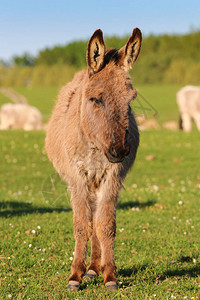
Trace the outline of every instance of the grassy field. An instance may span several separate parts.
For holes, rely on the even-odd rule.
[[[0,131],[1,147],[0,163],[1,167],[0,180],[1,184],[0,217],[0,299],[200,299],[200,208],[199,204],[200,194],[200,158],[199,154],[200,144],[199,134],[195,129],[189,134],[181,132],[172,132],[163,130],[141,132],[141,142],[136,162],[133,168],[126,178],[125,187],[121,192],[117,210],[117,233],[115,243],[115,255],[118,272],[119,289],[116,293],[110,294],[104,289],[102,276],[88,283],[83,281],[80,292],[67,292],[66,288],[73,256],[74,244],[70,197],[66,191],[66,187],[56,174],[44,151],[44,132]],[[140,87],[141,92],[158,110],[161,121],[176,119],[177,114],[174,92],[179,87],[154,87]],[[57,88],[47,89],[19,89],[28,99],[32,105],[38,106],[47,118],[51,110],[56,96]],[[164,105],[159,102],[162,97]],[[90,246],[87,253],[89,258]]]
[[[138,97],[132,104],[132,106],[136,114],[140,114],[144,112],[147,114],[147,118],[150,119],[154,118],[154,112],[157,111],[157,121],[161,124],[164,122],[173,120],[177,122],[179,117],[178,108],[176,102],[176,93],[180,88],[181,86],[174,85],[168,86],[156,85],[144,85],[140,86],[137,86],[138,92],[139,92]],[[49,116],[55,103],[59,89],[58,87],[20,87],[14,89],[18,92],[25,96],[30,104],[38,107],[42,114],[43,114],[44,122],[47,122]],[[0,105],[10,100],[0,93]],[[145,100],[142,98],[144,96]],[[152,109],[151,104],[153,107]]]

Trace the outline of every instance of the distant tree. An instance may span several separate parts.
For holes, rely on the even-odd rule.
[[[34,66],[35,64],[35,58],[31,55],[29,53],[25,53],[21,56],[14,56],[13,59],[14,64],[21,67],[24,66]]]
[[[169,34],[155,36],[151,35],[143,38],[140,57],[129,74],[133,77],[134,84],[143,84],[141,83],[152,84],[162,83],[169,84],[200,84],[200,31],[193,31],[189,34],[183,35],[167,35]],[[12,66],[0,64],[0,84],[10,85],[15,84],[46,85],[60,85],[70,80],[73,75],[76,71],[86,67],[86,52],[88,41],[76,41],[62,46],[55,46],[51,48],[47,48],[40,51],[36,58],[32,57],[30,54],[26,53],[21,56],[15,56],[12,62]],[[114,48],[119,49],[124,46],[128,39],[128,36],[120,37],[113,36],[111,37],[105,37],[105,43],[107,48]]]
[[[85,55],[87,46],[87,42],[81,41],[77,42],[70,43],[64,46],[56,46],[52,48],[47,48],[39,52],[39,54],[36,60],[36,64],[38,65],[42,64],[52,66],[50,65],[61,64],[65,64],[73,66],[79,68],[86,66],[86,59]]]

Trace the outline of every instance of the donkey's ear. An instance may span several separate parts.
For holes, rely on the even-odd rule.
[[[87,53],[87,61],[90,75],[100,71],[104,64],[105,47],[103,39],[103,34],[101,30],[99,29],[97,30],[96,30],[90,39],[88,44]]]
[[[131,36],[128,41],[126,45],[118,51],[118,58],[117,65],[118,65],[126,71],[133,67],[132,66],[136,60],[139,54],[141,46],[142,39],[142,35],[141,31],[137,28],[134,28]]]

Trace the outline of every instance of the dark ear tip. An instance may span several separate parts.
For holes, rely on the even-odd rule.
[[[134,28],[132,33],[132,37],[136,38],[136,37],[140,39],[142,39],[142,33],[140,29],[136,27],[137,28]]]
[[[103,39],[103,33],[101,29],[98,29],[93,33],[92,38],[96,37],[100,37],[98,38]]]
[[[99,33],[103,34],[102,30],[101,29],[97,29],[94,33]]]

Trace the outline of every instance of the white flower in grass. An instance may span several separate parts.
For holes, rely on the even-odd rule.
[[[34,234],[37,232],[33,229],[31,232]]]
[[[178,204],[181,205],[184,203],[181,201],[179,201]]]
[[[139,211],[139,207],[132,207],[132,209],[130,210],[135,211]]]
[[[37,228],[40,229],[42,228],[38,225]]]
[[[11,299],[12,297],[11,293],[10,295],[9,293],[8,298]]]
[[[33,247],[32,246],[32,244],[29,244],[29,248]]]
[[[160,188],[156,185],[153,185],[153,189],[156,193],[159,189]]]
[[[193,259],[193,263],[196,263],[196,259]]]
[[[73,259],[73,257],[68,258],[72,261]]]

